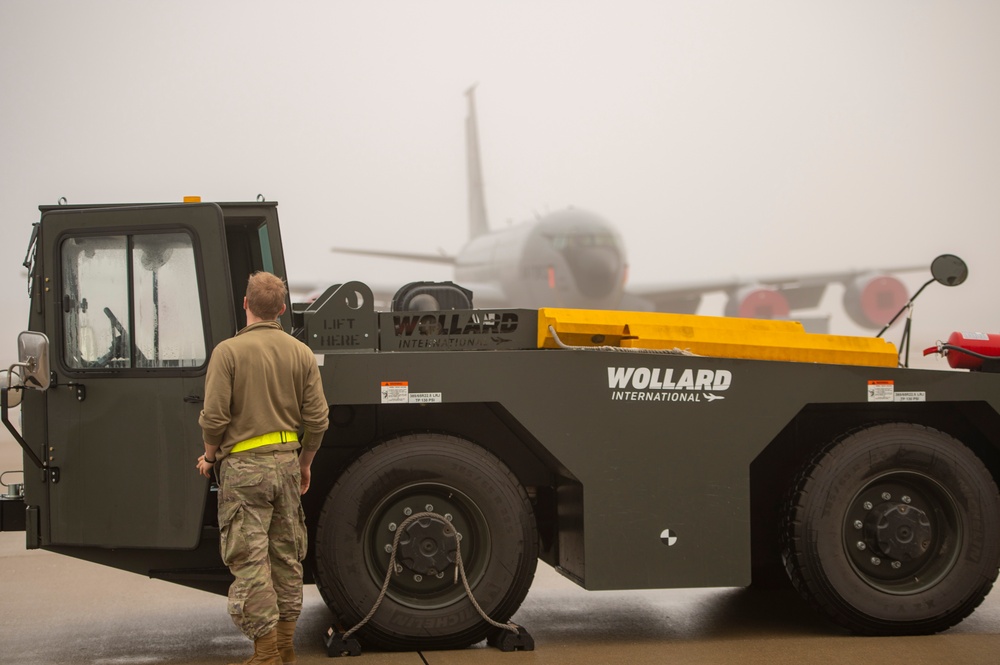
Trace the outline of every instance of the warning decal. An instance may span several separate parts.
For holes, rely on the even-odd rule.
[[[868,380],[868,402],[894,402],[894,381],[890,380]]]
[[[381,384],[381,403],[385,404],[398,403],[408,403],[408,382],[404,381],[400,382],[383,381]]]

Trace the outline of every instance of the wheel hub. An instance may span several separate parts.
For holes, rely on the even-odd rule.
[[[424,610],[444,606],[464,597],[464,587],[454,584],[453,573],[457,554],[456,537],[461,546],[461,555],[470,584],[476,585],[483,574],[489,559],[482,554],[490,551],[492,541],[487,523],[479,507],[465,494],[452,487],[433,483],[413,483],[399,488],[388,495],[373,509],[371,518],[365,528],[365,538],[368,542],[366,560],[372,581],[381,585],[385,579],[395,537],[399,535],[394,561],[394,569],[387,595],[397,603]],[[417,515],[421,512],[437,515]]]
[[[424,517],[407,525],[399,540],[398,559],[403,566],[417,574],[431,576],[435,576],[456,562],[456,545],[455,530],[450,522],[436,517]]]
[[[886,502],[875,507],[869,515],[869,520],[874,523],[872,529],[879,550],[886,556],[904,562],[911,561],[925,555],[933,539],[933,530],[927,513],[919,508],[901,503]]]
[[[936,482],[923,474],[911,472],[895,472],[874,479],[855,495],[846,514],[842,532],[844,547],[854,569],[867,583],[884,592],[899,594],[914,593],[934,586],[954,566],[956,549],[954,544],[961,536],[961,525],[951,496]]]

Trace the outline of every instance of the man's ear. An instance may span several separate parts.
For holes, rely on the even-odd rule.
[[[249,311],[248,308],[248,302],[246,296],[245,296],[243,300],[243,309]]]
[[[281,309],[278,314],[278,316],[281,316],[286,310],[286,306],[283,302]]]

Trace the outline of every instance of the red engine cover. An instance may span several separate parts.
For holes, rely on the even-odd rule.
[[[727,303],[725,312],[726,316],[732,316],[744,318],[774,319],[788,319],[790,312],[790,307],[787,297],[779,291],[757,286],[750,286],[742,289],[733,296]]]
[[[884,275],[867,275],[858,278],[847,284],[844,297],[844,306],[849,316],[857,325],[867,328],[879,328],[885,325],[906,303],[909,297],[907,289],[903,283],[895,277]]]
[[[1000,334],[993,334],[966,332],[953,332],[947,340],[947,344],[988,356],[992,356],[1000,359]],[[984,359],[954,350],[948,350],[947,357],[949,365],[953,368],[976,370],[982,367]]]

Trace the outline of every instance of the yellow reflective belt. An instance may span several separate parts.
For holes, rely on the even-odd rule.
[[[298,441],[297,433],[293,431],[278,431],[265,434],[242,441],[236,444],[231,451],[233,453],[241,452],[272,444]]]

